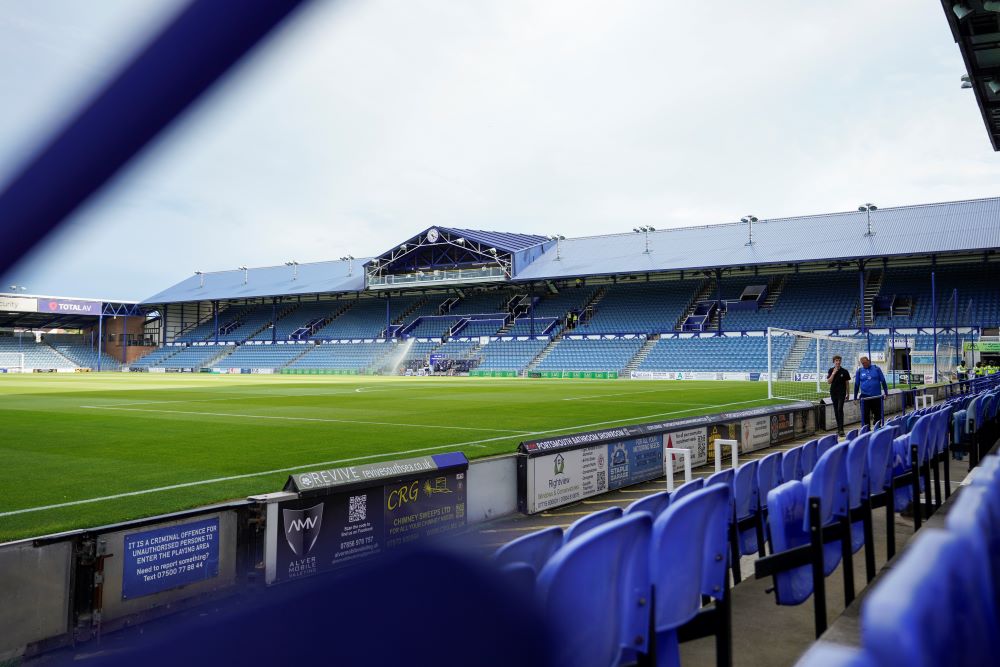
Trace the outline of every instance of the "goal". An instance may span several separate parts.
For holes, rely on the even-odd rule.
[[[871,355],[868,336],[834,336],[777,328],[768,328],[768,398],[815,401],[829,395],[829,386],[826,382],[826,371],[832,364],[832,357],[838,355],[842,357],[842,364],[853,376],[861,356]]]
[[[0,353],[0,372],[15,373],[24,371],[24,353]]]

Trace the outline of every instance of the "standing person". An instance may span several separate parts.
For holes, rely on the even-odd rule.
[[[861,366],[856,371],[855,375],[854,396],[856,400],[860,397],[862,401],[862,425],[870,425],[881,418],[882,401],[873,400],[883,395],[888,397],[888,386],[882,370],[876,365],[872,364],[867,355],[860,358]]]
[[[827,382],[830,386],[830,394],[837,425],[837,434],[840,438],[844,436],[844,417],[843,408],[848,392],[848,384],[851,378],[850,374],[846,369],[842,368],[842,358],[839,354],[832,358],[833,366],[828,371]]]
[[[961,382],[968,380],[968,369],[966,365],[964,360],[961,360],[958,365],[956,369],[956,375],[957,381]]]

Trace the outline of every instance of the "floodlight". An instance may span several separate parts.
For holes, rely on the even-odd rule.
[[[973,84],[971,82],[967,81],[963,81],[961,84],[960,88],[963,89],[971,89],[973,88]]]
[[[973,10],[963,3],[960,2],[953,5],[952,10],[959,20],[965,18],[968,14],[972,13]]]
[[[992,80],[986,84],[992,94],[1000,94],[1000,81],[996,80]]]
[[[1000,1],[994,0],[987,0],[983,2],[983,9],[986,11],[1000,13]]]

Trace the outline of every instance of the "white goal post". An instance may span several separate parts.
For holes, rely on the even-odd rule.
[[[829,386],[826,381],[826,370],[832,366],[832,357],[838,355],[842,357],[842,365],[853,377],[861,356],[874,355],[869,349],[869,340],[867,336],[837,336],[770,327],[767,332],[768,376],[768,398],[815,401],[829,395]]]
[[[24,353],[13,353],[5,352],[0,354],[0,372],[24,372]]]

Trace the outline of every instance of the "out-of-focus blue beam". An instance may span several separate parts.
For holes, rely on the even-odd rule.
[[[8,269],[119,171],[125,164],[305,0],[194,0],[67,124],[0,191],[0,230],[4,234],[0,247],[0,274]]]

